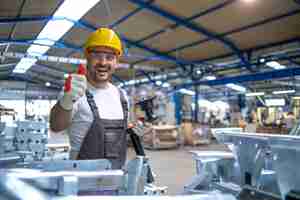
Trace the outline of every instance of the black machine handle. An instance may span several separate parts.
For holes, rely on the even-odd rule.
[[[132,128],[128,128],[127,131],[127,132],[130,136],[135,151],[138,156],[145,156],[145,153],[144,148],[140,139],[140,138],[135,132]],[[154,181],[154,179],[150,165],[148,163],[148,170],[147,179],[147,183],[153,183]]]

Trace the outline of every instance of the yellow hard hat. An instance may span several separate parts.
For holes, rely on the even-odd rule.
[[[121,41],[119,37],[112,29],[106,28],[99,28],[89,36],[84,45],[84,51],[87,55],[87,49],[93,47],[100,46],[107,47],[111,48],[116,51],[119,57],[120,56],[123,54],[122,45]]]

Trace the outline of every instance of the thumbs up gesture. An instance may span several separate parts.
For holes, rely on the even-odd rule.
[[[84,65],[80,64],[78,68],[77,73],[71,74],[69,76],[66,80],[64,86],[64,93],[63,97],[59,102],[61,107],[66,110],[72,110],[73,106],[73,105],[78,99],[84,95],[87,88],[87,82],[85,74],[86,74],[86,67],[85,69]]]

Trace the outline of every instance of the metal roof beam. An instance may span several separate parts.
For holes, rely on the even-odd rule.
[[[0,25],[3,24],[8,24],[22,22],[33,22],[37,21],[35,22],[42,21],[48,21],[54,18],[51,16],[38,16],[36,17],[27,17],[11,18],[1,18],[0,21]]]
[[[56,82],[54,81],[61,83],[65,82],[64,81],[64,78],[60,76],[53,75],[48,73],[45,73],[39,70],[35,69],[30,69],[29,74],[32,74],[37,76],[42,80],[44,80],[44,82],[50,81],[52,82]]]
[[[228,0],[224,2],[213,6],[213,7],[208,8],[208,9],[201,12],[185,19],[187,21],[191,21],[203,16],[210,14],[231,4],[235,2],[237,0]],[[155,37],[160,34],[165,32],[169,29],[174,29],[180,26],[181,25],[176,23],[171,25],[170,25],[166,27],[165,28],[150,34],[139,40],[136,42],[143,42],[147,40]]]
[[[166,81],[173,80],[175,79],[182,78],[182,74],[178,74],[177,72],[177,75],[171,75],[173,76],[168,75],[166,79],[157,79],[157,81],[161,81],[159,80]],[[289,56],[284,55],[280,57],[278,57],[274,60],[285,60],[298,58],[300,57],[300,53],[299,55],[295,55]],[[236,64],[233,66],[229,66],[226,70],[234,69],[239,68],[240,68],[240,65],[236,65]],[[254,65],[258,65],[259,63],[259,61],[255,60],[257,61],[252,61],[253,66]],[[220,69],[221,70],[217,70],[213,71],[213,73],[217,73],[219,71],[224,71],[225,69]],[[140,85],[150,83],[148,82],[144,82],[142,83],[138,83],[135,85]],[[273,73],[277,73],[275,72],[279,70],[277,70]],[[267,63],[268,60],[266,60]],[[267,59],[269,58],[265,58]],[[274,59],[273,57],[272,59]]]
[[[294,10],[285,14],[280,15],[276,16],[260,21],[244,26],[238,28],[222,33],[218,34],[219,37],[225,37],[229,35],[247,30],[263,25],[276,21],[281,19],[295,15],[300,13],[300,9],[295,9],[297,10]],[[194,42],[183,45],[179,47],[177,47],[166,52],[165,53],[169,54],[174,52],[177,51],[184,50],[182,49],[188,48],[199,45],[212,40],[211,38],[207,38],[205,39],[199,40]]]
[[[122,23],[124,22],[131,17],[135,15],[144,9],[142,8],[138,8],[136,9],[124,16],[112,23],[107,27],[113,28],[112,29],[116,27]],[[156,0],[149,0],[149,3],[151,3],[155,1]],[[66,56],[70,56],[70,55],[75,52],[71,52]],[[82,45],[81,48],[83,47]]]
[[[12,39],[0,38],[0,43],[10,43],[18,45],[27,45],[36,44],[42,46],[49,46],[44,44],[34,43],[34,40],[36,39]],[[59,41],[57,41],[52,47],[62,48],[66,48],[78,51],[82,51],[83,50],[79,47],[74,45]]]
[[[8,39],[12,39],[15,33],[17,23],[14,23],[13,27],[12,27],[10,32],[9,35]],[[18,8],[18,12],[16,18],[19,18],[21,15],[21,13],[24,7],[26,0],[23,0],[21,4],[19,10]],[[10,44],[8,44],[5,49],[4,52],[7,52],[9,48]],[[4,62],[5,61],[5,57],[4,56],[1,60],[1,62]]]
[[[262,50],[275,47],[289,44],[297,42],[300,43],[300,37],[294,37],[289,39],[277,42],[274,42],[267,44],[260,45],[255,47],[246,49],[242,51],[243,53],[250,52],[254,53],[256,51]],[[215,60],[228,58],[233,56],[236,54],[232,53],[227,53],[229,54],[225,54],[221,55],[206,59],[197,60],[193,61],[196,63],[201,62],[199,63],[206,62],[210,62]]]
[[[293,64],[298,65],[296,66],[300,66],[300,62],[296,61],[292,59],[289,59],[289,61]]]
[[[43,72],[47,71],[45,72],[50,72],[51,74],[55,74],[59,76],[61,78],[65,76],[63,75],[68,73],[68,72],[60,70],[57,68],[55,68],[51,66],[39,64],[35,64],[34,66],[37,66],[33,68],[38,69],[42,68],[42,70],[37,70]]]
[[[133,16],[139,12],[143,10],[144,9],[140,7],[136,9],[124,16],[116,21],[110,25],[109,26],[110,28],[114,28],[119,25],[123,22],[124,22],[129,18]],[[156,0],[150,0],[146,3],[150,3],[150,4],[154,2]]]
[[[202,27],[198,26],[183,19],[166,11],[165,11],[158,7],[154,5],[151,5],[147,3],[140,0],[129,0],[129,1],[149,10],[157,14],[177,23],[198,33],[204,34],[205,35],[213,39],[221,42],[227,47],[233,51],[244,63],[247,63],[247,61],[242,54],[240,50],[236,47],[234,43],[222,37],[216,36],[218,35]],[[251,70],[250,68],[247,69]]]
[[[35,84],[38,83],[38,84],[41,83],[28,77],[20,76],[12,76],[10,75],[7,77],[0,78],[0,80],[4,80],[15,81],[19,81],[31,83]]]
[[[177,57],[170,56],[161,52],[157,50],[146,46],[135,41],[129,39],[123,35],[121,34],[119,34],[122,40],[126,43],[131,46],[135,46],[136,47],[147,51],[163,58],[164,59],[172,61],[177,63],[188,64],[192,64],[191,62],[180,59],[175,58]],[[92,30],[90,31],[95,31],[97,28],[90,24],[81,20],[77,23],[79,23],[86,28]]]
[[[197,85],[210,85],[208,86],[224,85],[230,83],[239,83],[255,81],[269,80],[274,79],[288,77],[296,76],[300,75],[300,67],[296,68],[291,68],[279,70],[275,70],[266,72],[257,73],[244,75],[231,77],[218,79],[210,81],[195,81],[191,83],[184,84],[178,85],[174,88],[176,89],[185,88],[191,87]]]
[[[127,38],[123,35],[120,35],[122,40],[130,45],[147,51],[163,58],[164,59],[183,64],[191,64],[191,62],[180,59],[175,58],[177,57],[170,56],[159,51],[155,49],[153,49],[144,45],[131,40]],[[24,22],[37,21],[50,20],[53,18],[50,16],[41,16],[39,17],[25,17],[10,19],[11,18],[0,19],[0,24],[3,23],[7,23]],[[97,28],[90,24],[81,20],[77,21],[79,22],[75,22],[75,25],[78,26],[88,29],[94,32]],[[83,50],[79,47],[73,46],[69,44],[61,43],[63,42],[57,41],[58,47],[60,43],[61,45],[72,49],[73,48],[81,51]],[[22,44],[23,44],[28,41],[17,40],[13,40],[10,42],[14,42]],[[7,39],[2,39],[0,42],[7,42]],[[65,20],[69,20],[70,19],[64,18]]]

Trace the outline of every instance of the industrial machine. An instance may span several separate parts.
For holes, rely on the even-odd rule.
[[[7,166],[13,166],[17,162],[26,162],[42,160],[45,156],[46,158],[47,150],[46,145],[48,141],[47,128],[47,123],[40,121],[17,121],[13,123],[8,123],[0,122],[0,164],[2,167]]]
[[[144,130],[142,138],[145,148],[153,150],[167,149],[176,148],[180,146],[183,142],[180,136],[180,132],[179,127],[175,125],[159,124],[156,122],[162,120],[163,114],[160,114],[159,117],[154,114],[154,101],[161,103],[156,103],[159,108],[160,112],[166,114],[166,109],[163,102],[166,100],[155,96],[147,99],[143,99],[136,103],[136,105],[140,106],[145,113],[144,126]]]
[[[60,160],[50,154],[47,148],[47,123],[38,121],[18,121],[11,124],[0,123],[1,130],[0,139],[0,162],[1,174],[4,176],[8,175],[16,177],[21,180],[32,184],[50,193],[66,195],[72,195],[86,192],[90,193],[98,190],[106,192],[108,187],[112,194],[142,194],[149,192],[157,194],[157,193],[166,192],[166,188],[157,187],[152,184],[154,181],[150,167],[148,166],[140,139],[132,128],[127,131],[131,138],[137,155],[136,159],[129,162],[124,170],[115,171],[111,170],[111,166],[108,160],[75,161],[67,160]],[[148,190],[144,191],[146,183]]]
[[[12,126],[5,126],[5,124],[1,124],[1,150],[0,183],[0,199],[94,199],[167,199],[214,200],[219,199],[232,200],[236,199],[231,195],[209,194],[204,195],[168,197],[156,196],[165,192],[166,187],[157,187],[153,185],[154,179],[147,161],[143,147],[139,137],[132,128],[127,131],[131,138],[137,155],[136,158],[128,162],[124,168],[112,171],[110,162],[104,159],[96,160],[57,160],[48,156],[46,147],[47,139],[47,125],[39,122],[26,121],[16,123]],[[134,195],[143,195],[142,197]],[[15,160],[12,155],[15,155]],[[152,195],[151,197],[146,195]]]
[[[299,149],[300,143],[300,138],[295,136],[248,133],[242,132],[238,129],[215,129],[211,131],[220,143],[226,144],[231,151],[192,152],[196,163],[197,174],[185,188],[185,193],[201,193],[211,191],[218,191],[227,194],[233,194],[236,198],[241,200],[250,199],[268,199],[272,200],[287,199],[299,199],[299,185],[300,177],[296,176],[300,163]]]
[[[45,124],[26,122],[18,122],[13,126],[1,125],[1,150],[0,185],[0,199],[75,199],[122,199],[156,199],[227,200],[258,200],[262,199],[275,200],[281,200],[299,199],[300,177],[297,172],[300,160],[300,138],[295,136],[262,134],[240,132],[240,129],[216,129],[212,132],[219,142],[226,144],[232,151],[191,152],[196,162],[197,174],[185,188],[185,195],[171,197],[162,195],[166,192],[166,188],[153,185],[154,179],[139,137],[132,128],[127,130],[137,154],[136,158],[128,162],[124,168],[112,171],[110,162],[104,159],[96,160],[81,160],[83,161],[49,159],[46,148],[47,139],[47,129]],[[15,158],[7,156],[10,152]]]

